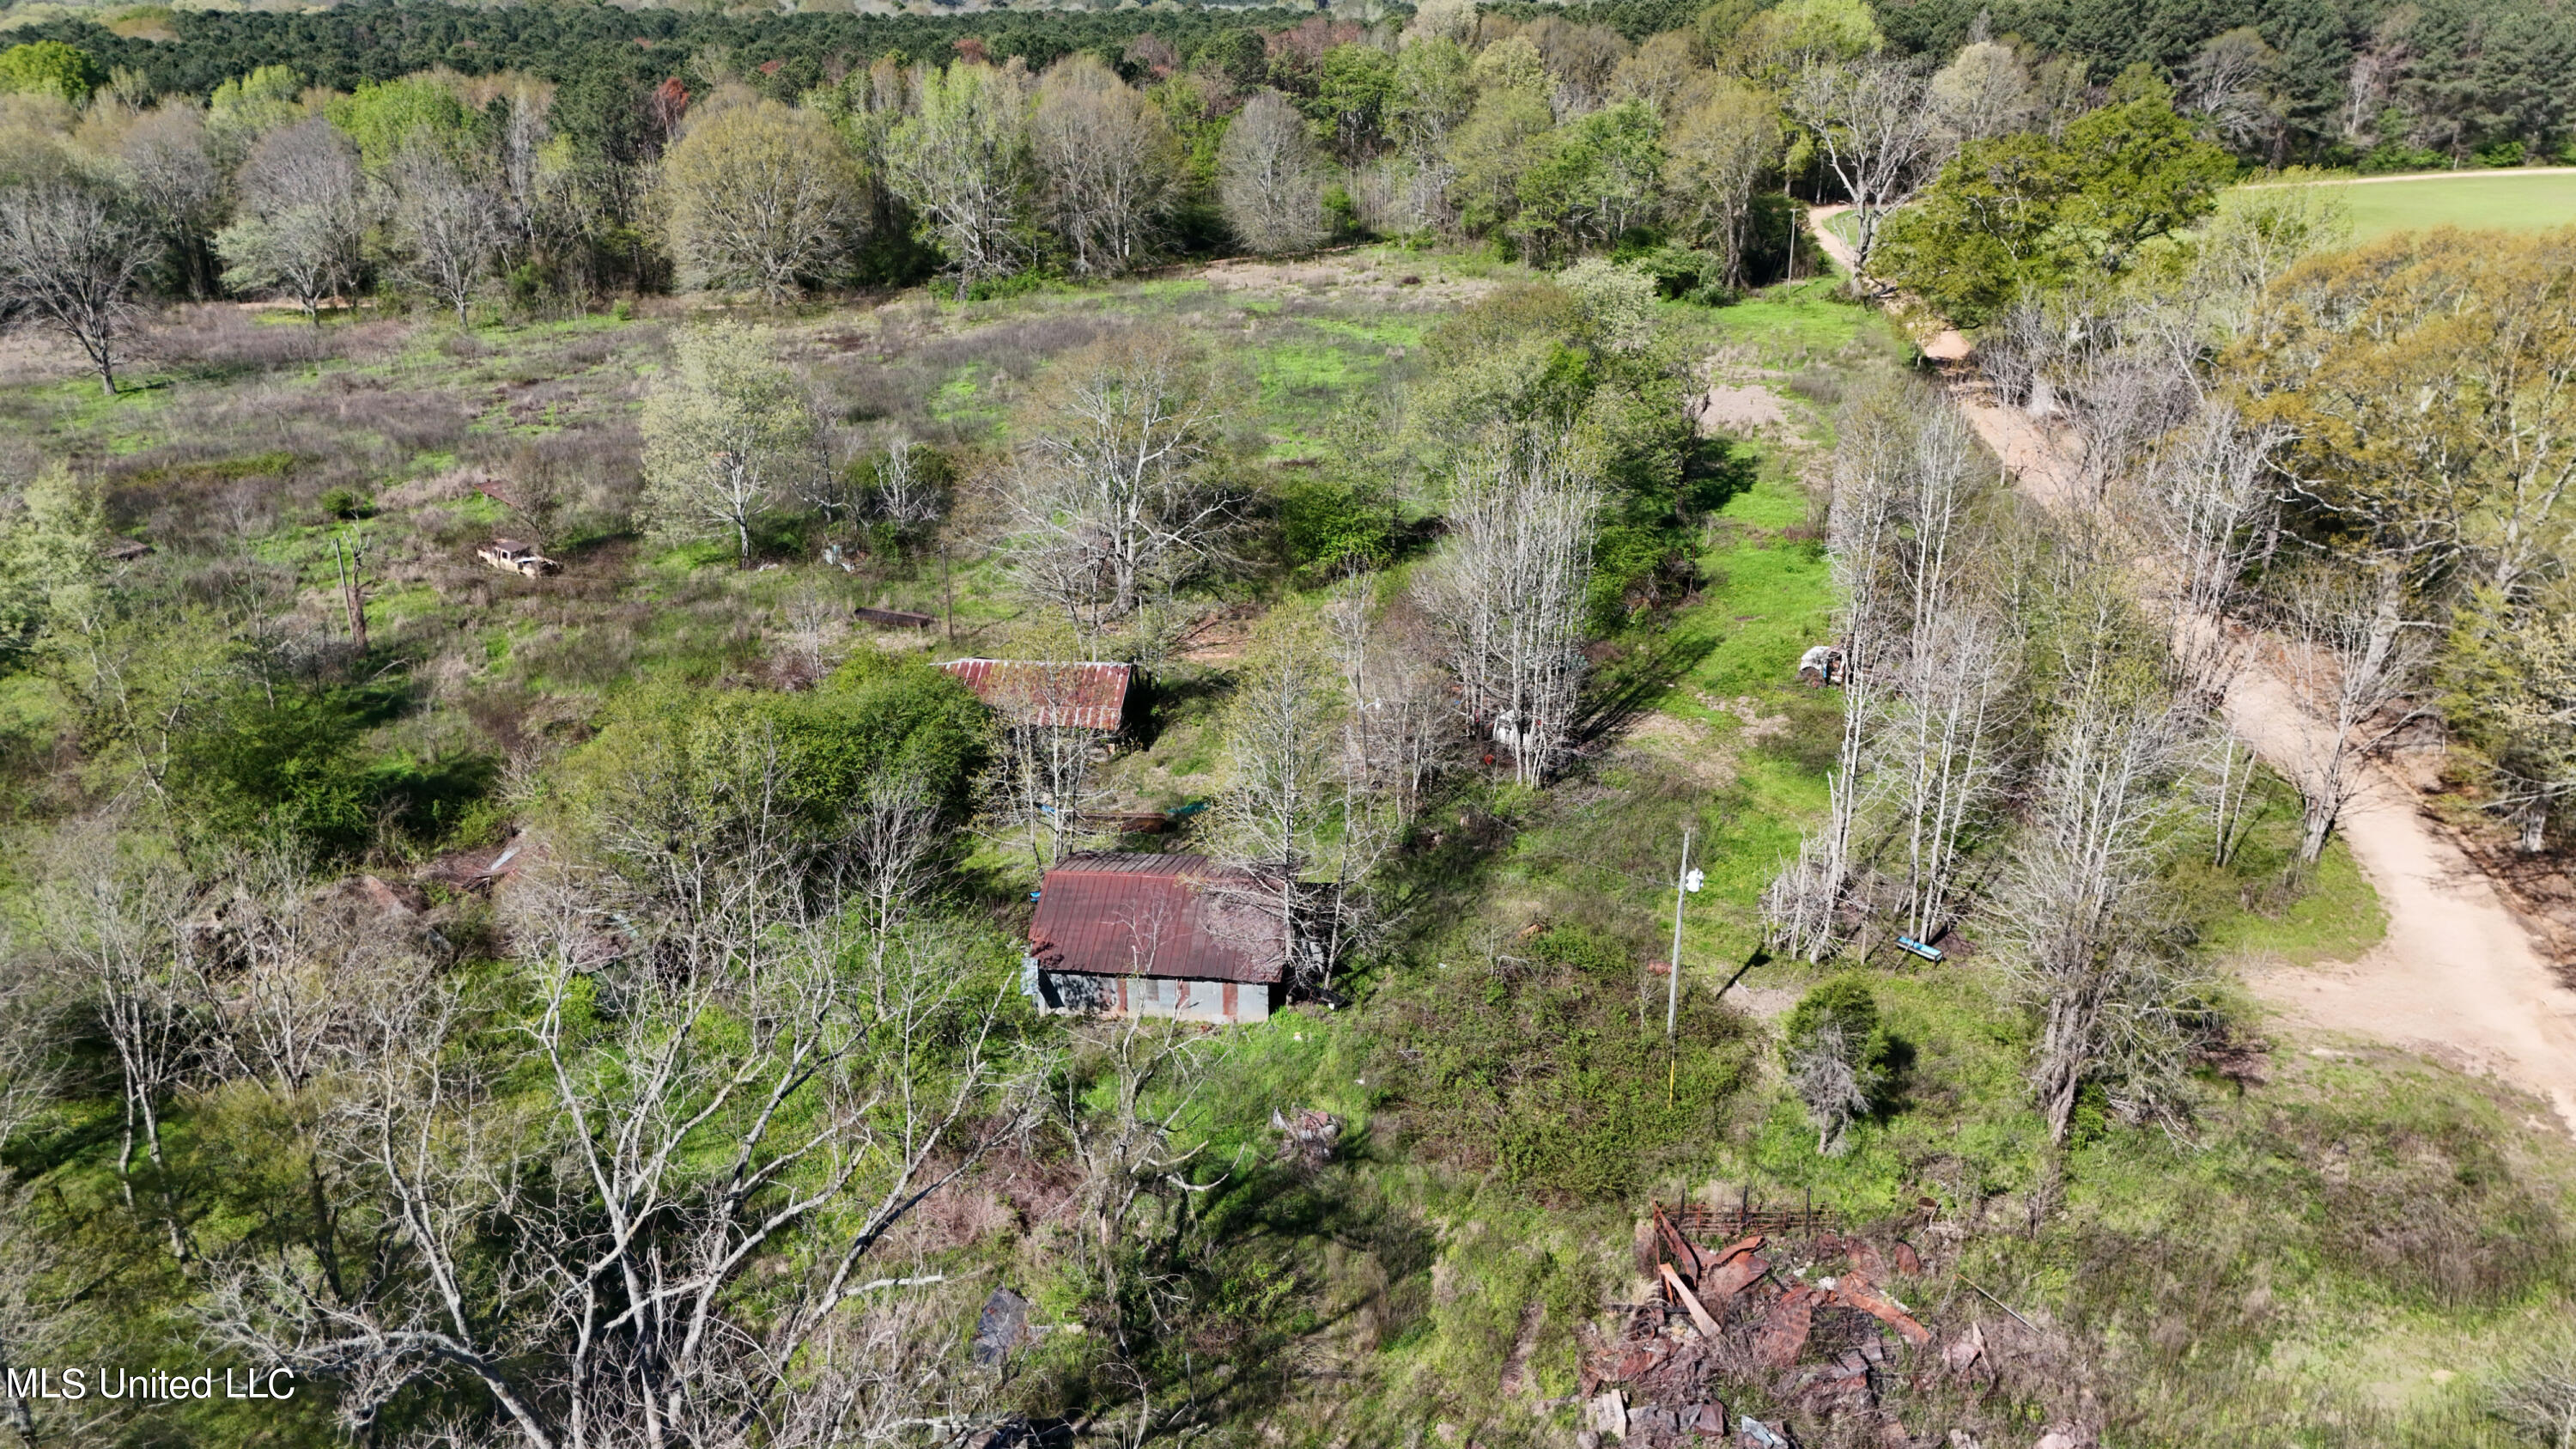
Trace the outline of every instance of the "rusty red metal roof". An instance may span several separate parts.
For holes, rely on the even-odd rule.
[[[986,703],[1020,721],[1045,725],[1064,725],[1113,732],[1122,728],[1132,665],[1103,662],[1059,663],[968,658],[943,663],[937,666],[961,680]]]
[[[1222,869],[1202,855],[1093,852],[1069,855],[1045,875],[1030,932],[1031,950],[1045,969],[1103,975],[1278,983],[1287,957],[1276,920],[1260,902],[1276,899],[1275,889],[1247,872]]]

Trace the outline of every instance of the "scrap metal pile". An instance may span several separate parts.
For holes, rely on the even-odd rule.
[[[1616,1335],[1588,1325],[1581,1333],[1580,1388],[1586,1449],[1615,1437],[1624,1446],[1732,1444],[1767,1449],[1793,1444],[1786,1411],[1810,1422],[1857,1420],[1876,1427],[1872,1439],[1896,1447],[1913,1441],[1881,1403],[1882,1392],[1899,1374],[1967,1368],[1977,1349],[1971,1336],[1947,1345],[1938,1359],[1926,1351],[1935,1334],[1891,1291],[1891,1284],[1923,1273],[1915,1248],[1900,1239],[1883,1246],[1801,1221],[1791,1233],[1752,1231],[1714,1248],[1694,1239],[1685,1222],[1705,1236],[1724,1219],[1697,1209],[1670,1215],[1659,1205],[1652,1214],[1653,1264],[1661,1298],[1632,1307]],[[1766,1412],[1785,1415],[1782,1422],[1766,1422],[1729,1403],[1724,1386],[1765,1385]]]

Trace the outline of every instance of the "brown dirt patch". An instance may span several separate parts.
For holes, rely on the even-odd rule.
[[[1686,405],[1685,410],[1702,436],[1723,433],[1759,433],[1769,429],[1789,430],[1792,423],[1776,395],[1764,385],[1715,385]]]

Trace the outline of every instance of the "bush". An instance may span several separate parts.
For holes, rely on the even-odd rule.
[[[173,740],[166,779],[181,804],[180,818],[200,836],[237,844],[272,843],[299,844],[337,855],[364,842],[371,821],[365,772],[354,756],[359,727],[353,710],[328,692],[287,684],[265,688],[251,683],[216,701]]]
[[[1348,564],[1378,564],[1388,557],[1398,520],[1395,500],[1383,489],[1366,482],[1329,476],[1295,478],[1280,484],[1277,493],[1280,522],[1291,565],[1313,576],[1329,573]]]
[[[364,491],[353,487],[336,486],[323,491],[318,500],[318,505],[327,518],[340,521],[352,521],[369,516],[374,511],[372,501]]]
[[[1810,990],[1786,1018],[1782,1033],[1782,1055],[1790,1080],[1818,1133],[1818,1152],[1828,1156],[1840,1154],[1849,1125],[1873,1109],[1877,1094],[1887,1081],[1890,1043],[1880,1023],[1877,999],[1866,977],[1847,975],[1831,979]]]
[[[956,680],[926,663],[869,652],[852,660],[811,692],[795,694],[662,688],[637,692],[619,701],[601,735],[566,762],[563,797],[574,835],[615,858],[620,840],[659,839],[670,849],[727,847],[761,831],[775,847],[808,857],[841,841],[873,786],[904,774],[916,778],[939,829],[963,819],[983,756],[988,719],[983,705]],[[792,837],[776,839],[782,816]]]

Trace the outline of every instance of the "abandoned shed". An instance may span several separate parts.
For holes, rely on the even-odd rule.
[[[1044,876],[1023,967],[1022,990],[1047,1011],[1174,1017],[1215,1022],[1252,1022],[1266,1019],[1285,981],[1288,952],[1279,921],[1265,902],[1276,902],[1277,884],[1247,872],[1218,867],[1202,855],[1095,852],[1068,855]]]
[[[1018,723],[1064,726],[1116,733],[1127,725],[1133,670],[1130,664],[1105,662],[1045,662],[966,658],[941,663],[938,667],[959,679],[984,702]]]

